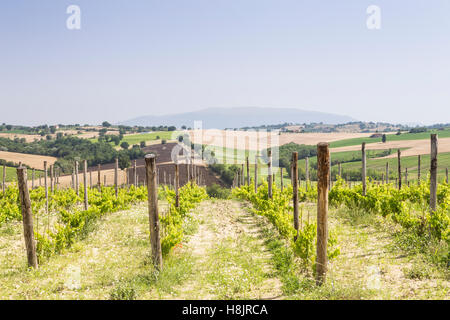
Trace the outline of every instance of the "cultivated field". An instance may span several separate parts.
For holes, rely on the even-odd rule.
[[[19,153],[0,151],[0,159],[13,162],[18,164],[20,162],[38,170],[44,170],[44,161],[47,161],[48,165],[52,165],[58,160],[55,157],[36,155]]]
[[[402,152],[402,156],[407,156],[422,155],[429,154],[430,150],[430,139],[424,139],[422,140],[411,140],[389,141],[385,143],[380,142],[374,143],[370,143],[366,144],[366,150],[375,150],[398,149],[406,149]],[[439,142],[438,149],[440,153],[450,152],[450,138],[439,138]],[[331,152],[335,153],[339,152],[354,151],[361,150],[361,145],[355,145],[351,146],[341,147],[335,148],[331,148]],[[391,158],[396,157],[396,154],[391,154],[385,158]]]
[[[202,130],[201,132],[197,130],[198,131],[188,131],[193,143],[200,143],[212,146],[232,148],[244,150],[260,150],[268,148],[271,141],[273,145],[283,145],[292,142],[299,144],[314,145],[320,142],[330,142],[355,138],[368,137],[374,133],[283,133],[279,134],[276,132],[267,133],[265,132],[247,131],[213,130]]]
[[[26,142],[33,142],[33,141],[42,139],[43,138],[39,135],[24,134],[12,133],[0,133],[0,138],[15,139],[15,138],[22,139],[22,138],[25,139]]]

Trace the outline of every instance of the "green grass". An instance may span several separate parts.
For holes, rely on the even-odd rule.
[[[140,144],[141,141],[150,142],[150,141],[163,140],[172,140],[174,136],[175,140],[178,135],[176,131],[154,131],[156,132],[146,133],[138,133],[130,135],[125,135],[121,142],[128,142],[131,146],[136,144]],[[99,139],[97,138],[90,138],[91,142],[95,142]],[[114,145],[113,141],[109,144]],[[159,137],[159,139],[156,138]]]
[[[10,182],[17,181],[17,175],[16,168],[12,167],[6,167],[6,182]],[[35,170],[35,178],[38,180],[41,173],[43,177],[43,172]],[[0,166],[0,184],[3,180],[3,168],[4,167]],[[28,170],[28,178],[30,181],[32,177],[31,170]]]
[[[382,172],[385,172],[386,163],[388,163],[392,174],[397,172],[398,164],[397,158],[390,158],[388,159],[368,159],[367,164],[367,169],[371,169]],[[406,168],[408,168],[408,178],[412,181],[417,179],[418,167],[418,156],[410,156],[408,157],[402,157],[401,162],[403,176]],[[443,180],[445,176],[445,169],[450,167],[450,153],[440,153],[438,156],[438,179]],[[422,179],[425,179],[430,167],[430,155],[421,155],[421,171]],[[342,166],[343,175],[345,178],[345,170],[360,170],[362,165],[360,160],[359,162],[343,163]]]
[[[161,140],[163,139],[168,140],[172,140],[175,136],[175,140],[178,135],[176,131],[158,131],[156,132],[146,133],[129,135],[125,135],[122,141],[120,142],[127,142],[131,145],[138,144],[142,141],[148,141]],[[159,137],[159,139],[156,138]]]
[[[391,141],[412,140],[417,140],[430,139],[430,133],[437,133],[439,138],[446,138],[450,137],[450,129],[445,130],[436,130],[420,133],[402,133],[401,135],[391,134],[386,134],[387,142]],[[332,142],[330,143],[330,147],[333,148],[350,146],[363,144],[362,142],[370,143],[374,143],[381,142],[381,138],[376,138],[364,137],[362,138],[358,138],[348,139]]]

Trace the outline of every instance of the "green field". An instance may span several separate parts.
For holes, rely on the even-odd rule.
[[[156,132],[146,133],[140,133],[129,135],[125,135],[121,142],[128,142],[131,146],[136,144],[140,144],[141,141],[150,142],[148,141],[165,140],[172,140],[172,136],[177,136],[177,132],[175,131],[154,131]],[[90,138],[91,141],[94,142],[98,140],[97,138]],[[110,145],[114,145],[113,141]],[[159,137],[158,139],[156,138]]]
[[[386,134],[387,142],[391,141],[412,140],[417,140],[430,139],[430,133],[437,133],[439,138],[450,138],[450,129],[445,130],[436,130],[420,133],[404,133],[400,135],[392,134]],[[365,137],[361,138],[356,138],[337,141],[330,143],[330,148],[344,147],[347,146],[359,145],[364,142],[369,143],[374,143],[381,142],[381,138],[376,138]]]
[[[386,163],[389,163],[390,171],[396,173],[398,169],[398,165],[397,158],[391,158],[387,159],[367,159],[367,169],[373,169],[385,173]],[[404,175],[406,167],[408,170],[408,177],[410,181],[417,180],[418,166],[418,156],[401,157],[402,175]],[[438,156],[438,178],[441,182],[444,178],[446,168],[450,168],[450,153],[440,153]],[[421,173],[422,179],[426,179],[427,174],[429,173],[430,165],[430,155],[421,155]],[[342,165],[343,176],[345,177],[345,170],[359,170],[362,166],[361,161],[358,162],[344,163]]]
[[[168,140],[172,140],[173,136],[177,137],[177,132],[173,131],[156,131],[158,132],[145,133],[139,134],[141,133],[130,135],[125,135],[122,141],[120,142],[127,142],[131,145],[138,144],[142,141],[146,141],[163,140],[163,139]],[[156,138],[159,137],[159,139]]]
[[[6,167],[6,182],[10,182],[17,181],[17,177],[16,168],[12,167]],[[0,170],[0,184],[3,180],[3,168],[1,165]],[[38,179],[39,177],[41,173],[43,177],[43,172],[35,170],[35,178]],[[29,180],[32,178],[31,174],[31,170],[28,170],[28,178]]]

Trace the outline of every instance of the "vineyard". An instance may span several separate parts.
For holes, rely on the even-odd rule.
[[[26,168],[17,168],[18,184],[10,184],[0,195],[0,236],[1,260],[0,279],[4,285],[0,291],[0,298],[30,298],[163,299],[167,298],[200,299],[210,298],[293,299],[449,298],[450,188],[447,182],[438,183],[432,169],[427,179],[414,181],[402,186],[395,182],[366,180],[354,185],[340,177],[331,186],[328,144],[318,145],[317,164],[317,181],[299,181],[298,153],[292,154],[290,179],[283,179],[276,185],[269,160],[266,180],[260,183],[253,176],[258,169],[245,177],[244,164],[236,169],[231,193],[219,192],[208,195],[206,187],[202,186],[195,166],[186,166],[187,180],[180,186],[180,164],[173,164],[173,181],[163,184],[155,155],[145,156],[142,169],[145,173],[145,185],[129,184],[108,186],[88,184],[86,165],[82,184],[75,188],[28,187]],[[75,264],[74,274],[57,276],[53,283],[51,274],[71,267]],[[368,284],[367,267],[375,268],[373,284]],[[392,271],[402,265],[401,277]],[[406,292],[411,285],[416,286],[415,293]],[[393,290],[385,292],[381,283]]]

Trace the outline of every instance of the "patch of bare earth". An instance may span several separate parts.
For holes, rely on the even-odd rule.
[[[248,212],[240,202],[229,200],[213,200],[202,202],[196,210],[196,215],[200,222],[198,230],[188,241],[185,245],[185,250],[190,250],[195,261],[195,269],[192,278],[176,289],[177,295],[169,298],[178,299],[225,299],[229,298],[266,299],[274,299],[282,296],[281,282],[272,276],[273,271],[270,262],[270,253],[265,247],[260,235],[257,217]],[[235,285],[234,281],[248,282],[248,286],[243,287]],[[244,265],[247,270],[242,270]],[[223,257],[220,252],[224,252]],[[245,278],[242,274],[246,274]],[[262,278],[258,280],[254,278]]]

